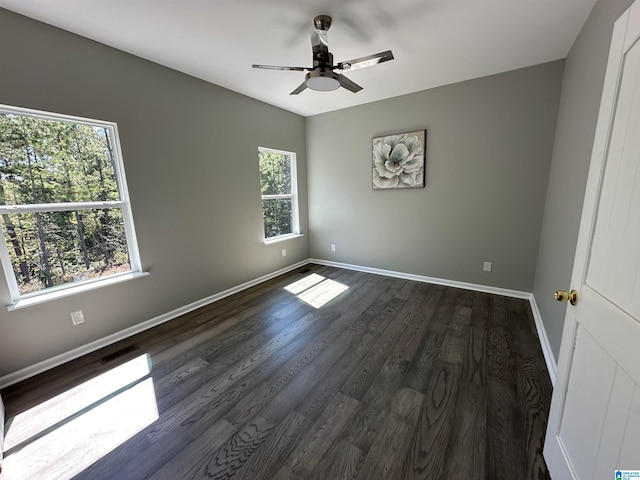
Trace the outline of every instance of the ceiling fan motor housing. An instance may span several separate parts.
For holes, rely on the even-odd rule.
[[[331,25],[332,21],[331,17],[327,15],[319,15],[315,17],[314,18],[314,27],[318,30],[323,30],[325,31],[329,29]]]
[[[313,47],[313,68],[328,69],[333,69],[333,54],[330,53],[326,47],[322,45],[318,45]]]

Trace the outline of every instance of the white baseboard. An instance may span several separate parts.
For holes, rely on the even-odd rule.
[[[60,365],[149,329],[197,309],[293,270],[309,263],[309,259],[297,263],[229,289],[210,296],[138,324],[66,352],[4,376],[0,378],[0,389],[4,388]]]
[[[531,293],[529,299],[540,343],[543,353],[552,385],[555,385],[557,370],[557,364],[549,343],[548,337],[534,295]]]
[[[552,383],[555,383],[556,373],[556,365],[535,299],[532,293],[489,286],[394,271],[311,258],[210,296],[151,319],[64,353],[4,376],[0,378],[0,390],[67,362],[127,338],[212,303],[310,263],[346,269],[428,283],[529,300],[532,310],[539,339]]]
[[[308,263],[314,263],[322,265],[382,275],[392,277],[452,287],[517,298],[526,299],[530,299],[531,293],[522,291],[513,290],[490,286],[469,283],[439,278],[406,273],[369,267],[311,258]]]

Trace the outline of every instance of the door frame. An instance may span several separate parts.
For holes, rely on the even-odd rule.
[[[4,438],[5,418],[5,407],[0,394],[0,480],[3,478],[2,473],[3,451]]]
[[[614,24],[594,139],[573,267],[570,288],[581,288],[586,278],[586,268],[591,247],[597,213],[598,202],[600,198],[615,111],[615,107],[621,81],[624,53],[630,46],[625,40],[630,17],[640,18],[640,0],[636,0],[618,19]],[[565,466],[566,470],[562,472],[555,472],[559,478],[578,478],[572,468],[559,436],[570,373],[569,367],[572,363],[577,331],[576,309],[569,306],[566,311],[558,363],[557,378],[555,383],[545,441],[544,456],[548,464]]]

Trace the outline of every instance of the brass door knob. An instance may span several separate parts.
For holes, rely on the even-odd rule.
[[[561,302],[565,302],[569,301],[572,305],[576,305],[578,298],[578,293],[574,288],[569,292],[562,290],[555,292],[554,296],[556,300]]]

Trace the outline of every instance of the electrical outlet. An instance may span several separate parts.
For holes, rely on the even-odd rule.
[[[85,320],[84,315],[82,310],[78,310],[70,313],[73,325],[78,325],[85,322]]]
[[[286,249],[282,249],[282,256],[285,257],[286,257],[287,253]]]
[[[491,272],[492,268],[492,262],[484,262],[483,271],[487,272]]]
[[[335,244],[331,244],[331,251],[335,252],[336,250],[336,246]]]

